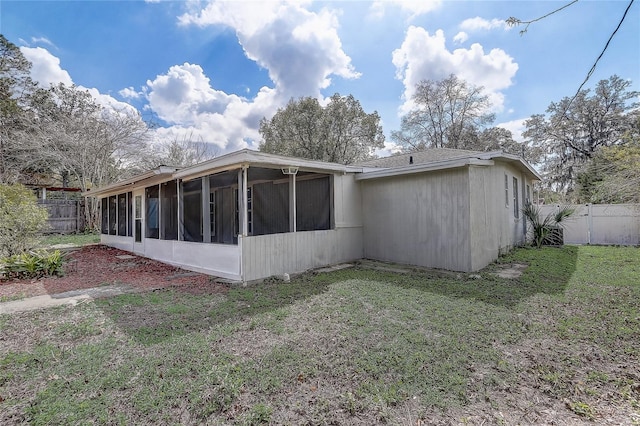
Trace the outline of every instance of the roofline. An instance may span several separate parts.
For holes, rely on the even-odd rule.
[[[373,171],[367,171],[356,176],[356,180],[367,180],[388,177],[410,174],[464,167],[473,165],[478,166],[490,166],[495,163],[489,159],[481,159],[470,157],[466,157],[432,162],[400,167],[380,169]]]
[[[373,169],[365,167],[362,174],[356,175],[356,180],[363,180],[424,172],[449,169],[475,165],[478,166],[486,166],[493,165],[495,160],[505,160],[509,162],[517,162],[526,169],[531,179],[541,181],[542,177],[537,173],[534,168],[520,157],[515,155],[505,153],[501,151],[492,151],[490,152],[479,152],[474,155],[469,155],[465,157],[457,157],[449,159],[398,167],[380,168]]]
[[[269,168],[279,168],[283,166],[293,166],[305,171],[311,171],[353,173],[362,172],[362,167],[349,166],[337,163],[332,163],[266,153],[248,149],[239,150],[180,170],[173,174],[175,178],[186,179],[192,179],[220,171],[228,170],[231,168],[239,168],[243,166],[266,166]]]
[[[178,169],[174,167],[160,166],[154,169],[108,185],[92,190],[88,190],[82,193],[83,196],[93,196],[106,194],[112,192],[121,192],[121,188],[128,186],[131,186],[146,180],[150,180],[156,178],[164,178],[172,175]]]
[[[300,171],[343,173],[361,173],[364,168],[340,164],[265,153],[248,149],[243,149],[191,166],[180,169],[173,167],[161,166],[155,169],[103,187],[97,189],[84,192],[83,196],[99,196],[122,192],[126,187],[136,185],[146,181],[147,184],[175,179],[190,180],[220,172],[254,166],[278,169],[282,167],[298,167]]]
[[[527,169],[531,176],[529,176],[535,180],[542,181],[543,179],[541,175],[525,160],[521,157],[516,155],[505,153],[501,151],[493,151],[485,153],[485,155],[492,159],[500,158],[501,159],[505,159],[511,162],[518,162]]]

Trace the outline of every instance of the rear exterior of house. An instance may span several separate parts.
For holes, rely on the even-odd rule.
[[[502,154],[451,150],[433,150],[427,154],[417,153],[376,160],[356,167],[286,157],[243,150],[185,169],[163,167],[87,194],[102,198],[102,243],[188,269],[242,282],[365,258],[461,271],[478,270],[497,258],[499,253],[524,242],[524,221],[519,210],[528,197],[531,181],[538,176],[520,159]]]
[[[357,176],[361,186],[364,209],[364,257],[372,259],[466,272],[479,270],[495,260],[500,254],[524,243],[526,236],[526,224],[520,210],[530,198],[532,181],[538,179],[538,175],[519,158],[501,153],[481,153],[470,151],[441,149],[401,155],[390,159],[373,160],[365,165],[383,167]]]

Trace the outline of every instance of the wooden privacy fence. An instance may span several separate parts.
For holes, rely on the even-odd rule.
[[[41,199],[37,203],[45,207],[49,213],[48,224],[48,229],[44,232],[49,233],[54,233],[67,234],[85,231],[84,210],[84,200]]]
[[[571,244],[629,245],[640,245],[640,204],[582,204],[569,206],[575,209],[574,215],[566,222],[564,232],[564,243]],[[559,205],[543,205],[540,210],[544,216],[557,210]]]

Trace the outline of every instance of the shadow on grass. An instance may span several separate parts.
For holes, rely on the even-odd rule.
[[[142,293],[127,294],[96,300],[96,304],[124,331],[143,344],[149,345],[192,332],[205,330],[217,325],[233,322],[288,306],[310,297],[324,293],[331,284],[350,279],[361,279],[384,282],[403,288],[417,289],[450,297],[473,299],[497,306],[511,308],[524,299],[538,293],[551,295],[562,294],[576,267],[578,248],[569,246],[561,248],[520,249],[506,257],[500,258],[501,263],[525,263],[530,265],[519,279],[502,279],[492,274],[500,265],[491,265],[479,274],[480,278],[472,278],[472,274],[447,275],[428,271],[405,274],[365,269],[347,269],[335,272],[319,274],[306,274],[287,283],[279,282],[268,282],[243,288],[231,286],[223,292],[193,294],[176,287]]]
[[[202,292],[194,293],[185,291],[180,287],[175,287],[141,293],[125,294],[113,297],[96,300],[96,304],[106,314],[124,331],[140,343],[147,345],[154,344],[195,331],[202,331],[223,323],[239,321],[249,317],[276,310],[326,291],[331,282],[314,280],[312,275],[288,283],[280,282],[268,282],[247,287],[227,287],[226,291],[210,293]]]
[[[564,292],[568,283],[576,268],[578,253],[578,246],[566,246],[561,248],[545,247],[541,249],[521,248],[506,256],[501,258],[498,263],[493,264],[476,274],[461,274],[457,277],[437,274],[432,271],[417,272],[408,276],[387,277],[392,284],[402,287],[418,289],[450,297],[473,299],[497,306],[509,308],[513,307],[524,299],[536,294],[558,295]],[[497,277],[494,273],[503,265],[510,263],[523,263],[528,265],[522,276],[515,279],[505,279]]]

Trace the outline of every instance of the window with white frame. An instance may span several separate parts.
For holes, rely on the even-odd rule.
[[[518,188],[518,179],[515,177],[513,177],[513,200],[514,216],[515,218],[519,218],[519,209]]]
[[[505,206],[508,207],[509,205],[509,187],[508,176],[506,173],[504,176],[504,180],[505,198]]]

